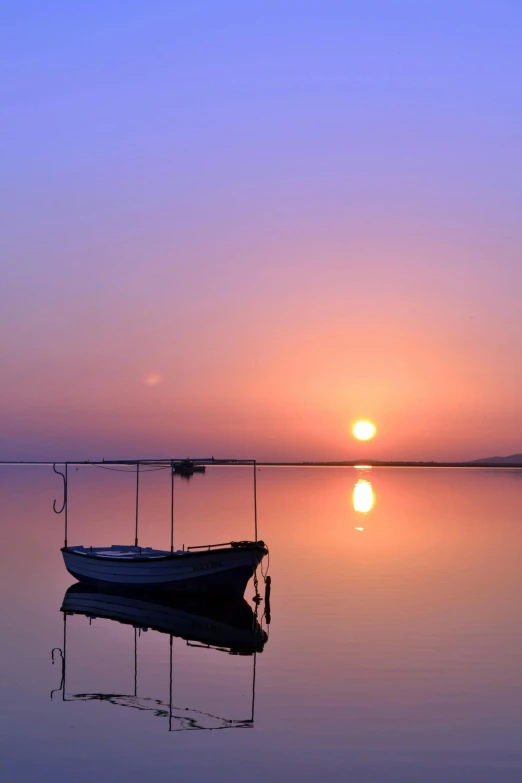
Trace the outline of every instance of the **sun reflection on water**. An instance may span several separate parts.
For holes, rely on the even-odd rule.
[[[364,479],[359,479],[354,487],[353,494],[353,506],[355,511],[362,513],[366,513],[370,511],[374,504],[374,494],[372,486],[370,482]]]

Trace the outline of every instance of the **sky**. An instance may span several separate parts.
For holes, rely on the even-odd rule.
[[[522,193],[522,5],[516,0],[406,0],[239,2],[90,1],[86,2],[7,0],[0,11],[1,122],[0,255],[0,455],[3,459],[204,456],[270,459],[463,459],[522,451],[522,282],[520,208]],[[349,431],[359,417],[375,421],[378,433],[371,443],[356,443]]]

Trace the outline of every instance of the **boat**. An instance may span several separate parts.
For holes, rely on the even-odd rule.
[[[195,464],[191,459],[186,459],[174,465],[174,473],[179,475],[184,478],[189,478],[195,473],[205,473],[206,469],[205,465]]]
[[[143,630],[151,630],[222,650],[231,654],[248,655],[262,651],[268,637],[259,624],[256,614],[243,598],[227,597],[211,598],[207,596],[140,591],[131,591],[108,587],[99,590],[94,586],[76,583],[66,590],[60,610],[68,615],[78,614],[91,618],[104,618]]]
[[[268,547],[260,540],[233,542],[202,547],[193,547],[186,550],[173,552],[147,547],[116,545],[105,547],[65,546],[61,549],[65,565],[70,574],[81,582],[96,585],[107,585],[141,589],[209,593],[243,596],[247,584],[254,574],[257,567],[268,553]]]
[[[64,463],[64,472],[58,471],[54,462],[53,469],[63,479],[63,502],[54,501],[53,508],[56,514],[64,513],[64,545],[61,549],[65,565],[70,574],[82,583],[137,589],[208,593],[242,596],[248,582],[255,574],[257,567],[268,553],[268,547],[257,536],[256,463],[252,460],[217,460],[194,460],[189,459],[105,461],[98,463],[89,463],[89,466],[131,472],[135,469],[135,504],[134,545],[116,545],[101,547],[69,546],[68,539],[68,467],[85,463]],[[205,470],[205,465],[248,465],[253,468],[254,508],[254,540],[243,540],[174,550],[174,499],[175,475],[178,469]],[[170,550],[138,546],[140,467],[143,473],[152,470],[168,470],[170,477]]]

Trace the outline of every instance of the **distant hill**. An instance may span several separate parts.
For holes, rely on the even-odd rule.
[[[496,464],[500,465],[505,464],[509,464],[511,465],[518,464],[522,465],[522,453],[512,455],[508,456],[497,456],[485,458],[478,459],[471,462],[474,464],[482,464],[486,463],[491,464]]]

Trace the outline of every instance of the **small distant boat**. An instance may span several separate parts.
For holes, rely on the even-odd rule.
[[[66,567],[70,574],[81,582],[97,585],[107,585],[130,588],[223,594],[242,597],[248,582],[269,550],[263,542],[242,541],[201,547],[192,547],[185,551],[172,552],[157,549],[115,545],[108,547],[67,546],[61,549]]]
[[[185,478],[189,478],[195,473],[204,473],[206,469],[204,465],[194,463],[191,459],[187,459],[175,464],[173,469],[175,473]]]
[[[250,605],[242,598],[229,598],[211,599],[205,596],[172,594],[155,592],[133,592],[110,587],[100,590],[95,587],[76,583],[66,591],[60,611],[69,614],[80,614],[89,617],[104,618],[124,624],[130,624],[135,628],[148,629],[172,635],[187,641],[221,649],[233,654],[248,655],[262,651],[268,638],[266,633],[261,627]]]

